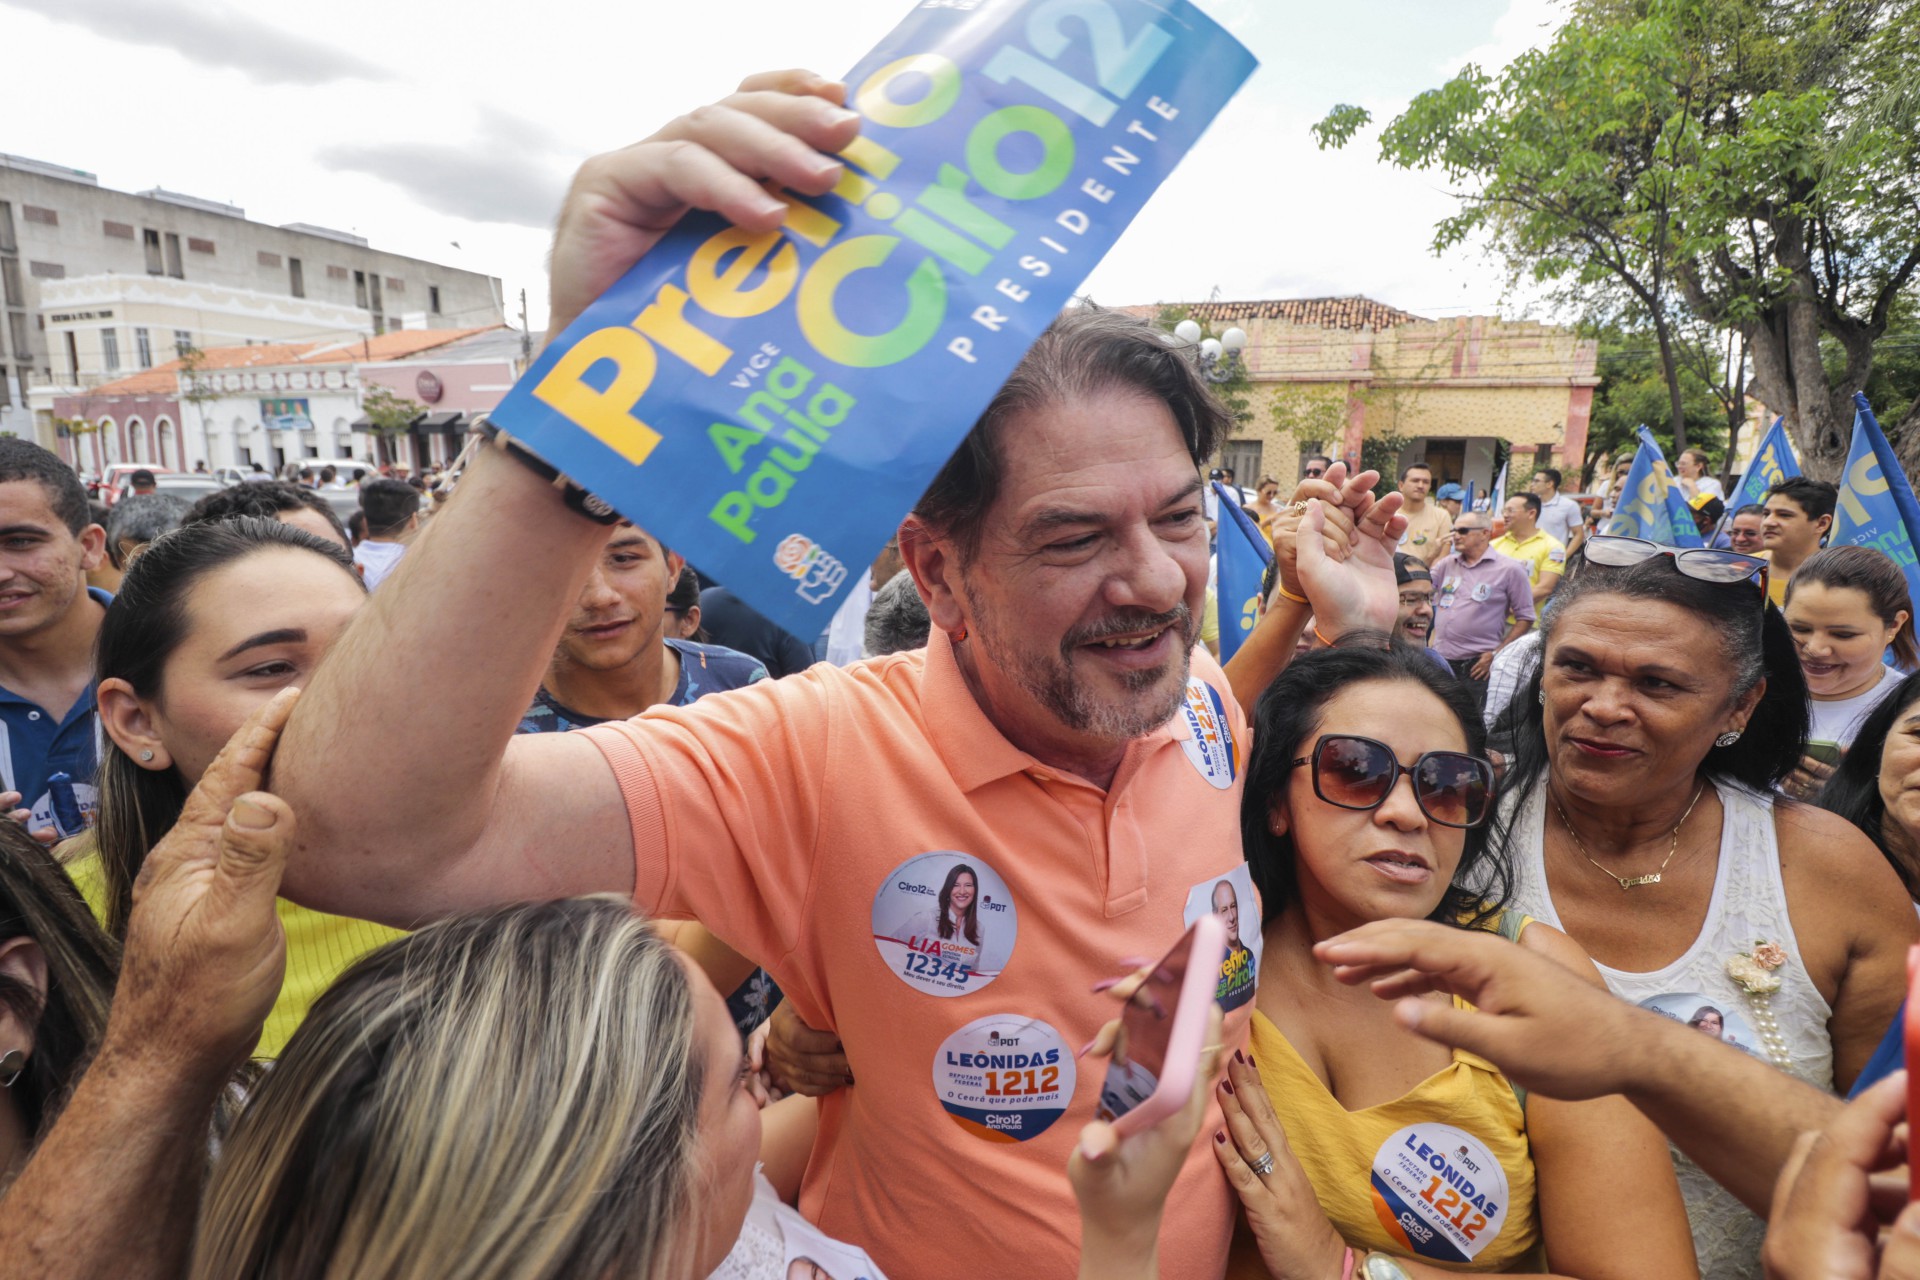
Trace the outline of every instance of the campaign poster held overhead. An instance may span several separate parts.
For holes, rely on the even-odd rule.
[[[780,231],[751,235],[710,214],[691,214],[549,346],[491,416],[498,425],[791,632],[815,635],[1031,344],[1255,67],[1245,47],[1185,0],[925,0],[848,76],[849,104],[863,119],[835,193],[811,199],[780,192],[790,211]]]

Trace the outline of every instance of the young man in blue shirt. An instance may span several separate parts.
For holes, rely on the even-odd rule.
[[[111,595],[87,586],[86,574],[105,559],[105,532],[92,519],[85,492],[73,470],[49,451],[22,439],[0,439],[0,794],[0,808],[45,837],[75,833],[71,811],[56,831],[49,779],[55,772],[69,775],[80,816],[90,821],[95,804],[94,776],[97,766],[97,735],[93,680],[93,647]]]
[[[518,726],[518,733],[560,732],[633,717],[655,705],[684,706],[703,696],[768,679],[767,669],[758,659],[735,650],[668,636],[664,628],[666,603],[685,562],[644,531],[624,521],[610,530],[598,564],[581,590],[533,703]],[[764,1021],[781,995],[769,976],[695,925],[676,925],[675,941],[697,958],[728,997],[729,1010],[743,1037]]]

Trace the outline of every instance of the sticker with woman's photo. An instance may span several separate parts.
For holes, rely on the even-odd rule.
[[[933,851],[908,860],[890,872],[876,893],[872,913],[872,931],[881,956],[898,978],[929,994],[945,997],[963,995],[988,985],[1007,966],[1017,938],[1017,913],[1004,880],[979,857],[954,851]]]
[[[1244,862],[1228,874],[1201,882],[1190,890],[1182,918],[1187,927],[1209,912],[1220,917],[1227,928],[1228,946],[1216,988],[1216,998],[1223,1011],[1230,1011],[1250,1002],[1254,997],[1263,945],[1259,899],[1253,885],[1249,866]]]
[[[1059,1033],[1048,1023],[1011,1014],[979,1018],[949,1036],[936,1053],[932,1080],[942,1108],[967,1132],[992,1142],[1021,1142],[1039,1135],[1061,1117],[1073,1096],[1076,1080],[1076,1062]]]
[[[1640,1002],[1640,1006],[1682,1023],[1740,1049],[1754,1057],[1765,1058],[1758,1032],[1739,1009],[1726,999],[1709,997],[1698,993],[1672,993],[1649,998]]]

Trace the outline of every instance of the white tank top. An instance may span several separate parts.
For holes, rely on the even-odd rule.
[[[1614,994],[1711,1033],[1717,1014],[1722,1036],[1764,1061],[1782,1065],[1762,1041],[1749,996],[1726,974],[1727,961],[1763,940],[1780,944],[1789,959],[1777,972],[1782,986],[1768,999],[1790,1073],[1829,1093],[1833,1085],[1832,1046],[1827,1023],[1833,1011],[1807,974],[1789,916],[1772,813],[1774,796],[1755,793],[1731,782],[1715,783],[1724,813],[1717,869],[1708,911],[1700,932],[1683,954],[1656,972],[1633,972],[1597,965]],[[1759,1254],[1765,1223],[1676,1149],[1674,1154],[1703,1280],[1745,1280],[1762,1276]],[[1544,864],[1544,780],[1521,804],[1512,829],[1514,891],[1507,905],[1556,927],[1563,927],[1547,887]],[[1622,907],[1630,909],[1633,891],[1623,894]]]

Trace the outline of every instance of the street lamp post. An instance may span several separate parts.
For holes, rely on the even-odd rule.
[[[1205,336],[1201,324],[1189,318],[1180,321],[1171,334],[1175,345],[1197,349],[1197,367],[1204,378],[1211,383],[1222,384],[1235,380],[1244,370],[1242,353],[1247,343],[1247,335],[1239,327],[1229,327],[1217,337]]]

